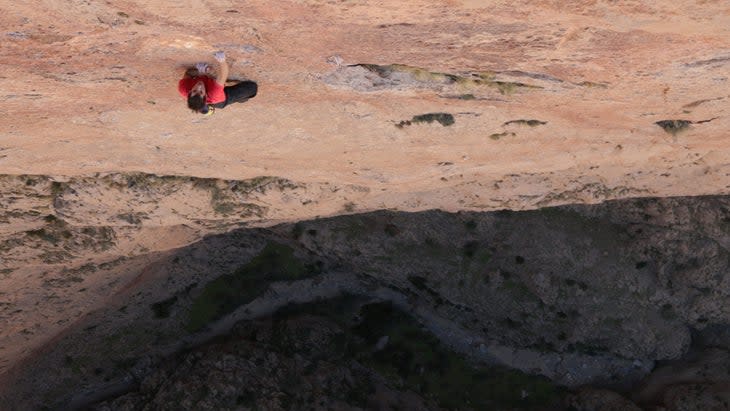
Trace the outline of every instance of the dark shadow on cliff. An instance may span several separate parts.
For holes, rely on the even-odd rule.
[[[43,400],[47,405],[70,396],[69,384],[91,388],[74,393],[74,407],[105,398],[103,387],[125,382],[130,389],[153,374],[168,355],[208,343],[209,339],[227,335],[237,323],[270,316],[286,305],[333,298],[346,293],[396,305],[426,327],[437,338],[469,359],[470,363],[506,366],[552,379],[556,385],[576,387],[587,384],[626,392],[653,369],[655,362],[679,359],[690,349],[690,330],[729,322],[722,301],[729,297],[728,276],[730,233],[730,200],[726,197],[617,200],[598,205],[568,206],[523,212],[447,213],[436,211],[417,213],[377,212],[280,225],[264,229],[244,229],[206,238],[196,244],[158,256],[155,276],[102,310],[89,316],[88,325],[64,338],[23,380],[28,387],[39,377],[51,382]]]

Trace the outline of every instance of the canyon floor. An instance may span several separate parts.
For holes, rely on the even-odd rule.
[[[730,7],[723,1],[481,1],[247,1],[203,0],[171,4],[128,1],[43,0],[31,3],[0,1],[2,46],[0,149],[0,409],[82,408],[137,390],[127,406],[160,408],[167,400],[150,394],[177,373],[160,365],[195,348],[216,353],[211,344],[234,345],[226,337],[277,348],[269,339],[240,333],[246,320],[265,331],[287,304],[344,298],[361,322],[341,322],[309,308],[293,310],[287,320],[296,328],[311,323],[315,335],[353,334],[352,345],[398,355],[415,350],[405,338],[391,351],[394,330],[362,332],[363,310],[387,305],[397,319],[405,315],[454,352],[496,374],[516,371],[528,394],[502,393],[503,402],[479,402],[490,407],[533,407],[547,398],[578,409],[637,406],[673,409],[725,409],[728,378],[719,368],[698,376],[693,370],[727,362],[728,236],[730,177],[729,119]],[[383,372],[377,356],[353,357],[333,349],[341,379],[332,386],[335,393],[354,378],[370,381],[356,390],[354,407],[459,408],[468,405],[438,402],[439,393],[421,392],[404,375],[420,368],[395,370],[401,385],[372,373]],[[211,59],[217,49],[227,52],[232,78],[257,81],[260,94],[244,104],[233,104],[206,118],[189,111],[175,88],[186,67]],[[204,392],[182,407],[251,408],[250,394],[234,393],[218,404]],[[344,406],[343,399],[320,393],[257,404],[263,408],[303,407],[312,398],[327,398],[328,407]],[[275,350],[284,369],[301,374],[290,353]],[[260,387],[265,391],[281,385],[280,375]],[[245,297],[215,294],[229,287]],[[292,257],[290,266],[264,262]]]

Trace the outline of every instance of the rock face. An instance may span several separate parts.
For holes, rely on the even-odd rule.
[[[558,391],[546,380],[502,369],[472,369],[456,356],[443,350],[434,339],[389,304],[358,302],[356,298],[349,296],[308,305],[289,307],[272,318],[240,322],[226,338],[167,362],[160,370],[142,380],[138,391],[96,406],[97,410],[171,409],[261,409],[282,410],[305,409],[371,409],[440,410],[439,404],[449,409],[469,407],[494,409],[515,406],[527,409],[543,409],[558,400]]]
[[[370,193],[350,199],[362,209],[524,209],[571,202],[597,202],[611,198],[729,193],[725,177],[728,154],[726,143],[730,37],[727,5],[722,2],[635,1],[627,4],[604,0],[585,1],[567,5],[551,1],[486,2],[417,0],[406,5],[361,1],[344,5],[321,0],[289,1],[276,8],[264,0],[247,1],[245,7],[203,3],[177,8],[155,6],[142,1],[93,5],[78,1],[70,5],[49,0],[41,7],[13,3],[1,6],[5,30],[2,57],[9,70],[0,80],[7,114],[1,127],[0,174],[75,175],[112,172],[140,172],[237,180],[272,175],[301,183],[327,183],[368,187]],[[185,67],[203,59],[212,62],[211,52],[220,49],[228,52],[233,77],[257,80],[260,91],[255,99],[206,118],[191,114],[174,88]],[[395,126],[432,112],[449,114],[453,121]],[[304,208],[297,213],[298,220],[317,216]]]
[[[570,408],[576,410],[595,411],[640,411],[641,409],[630,401],[616,393],[607,390],[587,389],[582,389],[577,392],[567,397],[566,402]]]
[[[106,397],[101,394],[146,381],[178,351],[192,349],[235,328],[247,328],[240,323],[269,315],[288,304],[350,294],[390,304],[411,315],[448,348],[483,366],[504,367],[549,378],[554,384],[574,388],[587,385],[614,388],[628,395],[653,370],[655,361],[679,360],[690,350],[692,330],[700,332],[695,347],[717,347],[711,358],[718,359],[725,348],[727,287],[730,199],[723,197],[617,200],[597,205],[578,205],[519,212],[449,213],[435,211],[416,213],[376,212],[258,228],[237,229],[166,253],[148,253],[116,262],[115,269],[128,273],[128,283],[104,299],[104,306],[80,320],[18,369],[13,403],[82,406]],[[49,290],[70,297],[80,292],[82,285],[100,283],[114,272],[100,266],[54,274],[50,263],[46,278],[84,275],[78,285],[51,281]],[[641,403],[689,401],[688,397],[662,391],[661,369],[635,399]],[[574,403],[616,403],[609,397],[601,399],[600,391],[571,398]],[[705,381],[702,393],[721,390],[723,367]],[[394,335],[384,332],[370,338],[371,345],[387,347]],[[277,197],[293,188],[279,182],[268,196]],[[73,235],[47,246],[65,249]],[[698,405],[715,399],[715,395],[696,395]],[[38,378],[44,378],[45,397],[37,395]],[[141,388],[144,401],[165,401],[153,398]],[[241,379],[220,383],[245,387]],[[109,285],[98,288],[98,294],[108,293]],[[176,381],[175,370],[163,379]],[[187,179],[181,187],[196,186]],[[84,390],[68,390],[71,383]],[[196,199],[191,190],[187,202]],[[207,365],[196,372],[209,372]]]
[[[628,402],[671,409],[723,408],[726,378],[719,368],[704,380],[691,371],[712,361],[723,363],[727,345],[730,218],[727,133],[730,9],[724,2],[648,1],[412,1],[402,4],[367,1],[248,1],[244,6],[210,1],[166,7],[139,1],[49,1],[0,5],[3,107],[0,129],[0,408],[80,407],[109,399],[108,407],[160,406],[191,373],[207,374],[209,367],[165,368],[165,360],[188,349],[217,362],[210,338],[224,338],[237,323],[270,317],[285,304],[349,294],[394,306],[412,316],[449,349],[486,368],[506,366],[573,390],[562,402],[579,409],[629,407]],[[189,112],[174,87],[187,66],[209,58],[216,49],[228,53],[232,79],[254,79],[259,85],[258,97],[205,118]],[[439,407],[433,395],[367,373],[344,359],[334,364],[333,391],[350,390],[352,379],[364,378],[377,389],[350,406]],[[287,408],[281,401],[320,398],[332,406],[345,406],[340,395],[288,395],[279,374],[260,387],[278,393],[261,406]],[[293,356],[259,347],[289,371],[301,373]],[[256,365],[220,379],[221,388],[245,380]],[[224,406],[208,393],[200,393],[207,407]],[[373,345],[388,347],[392,337],[384,333]],[[653,372],[657,360],[673,368]],[[675,381],[663,373],[690,376]],[[135,389],[119,401],[108,398]],[[170,391],[156,390],[164,379]]]

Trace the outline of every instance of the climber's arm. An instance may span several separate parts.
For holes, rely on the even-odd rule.
[[[226,59],[225,52],[219,51],[214,54],[215,59],[219,62],[220,68],[216,80],[217,83],[223,86],[225,86],[228,77],[229,71],[229,67]]]

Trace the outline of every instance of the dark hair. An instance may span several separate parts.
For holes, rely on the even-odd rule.
[[[192,110],[197,112],[201,111],[202,108],[205,107],[205,100],[203,96],[197,95],[190,95],[189,93],[187,100],[188,107]]]

